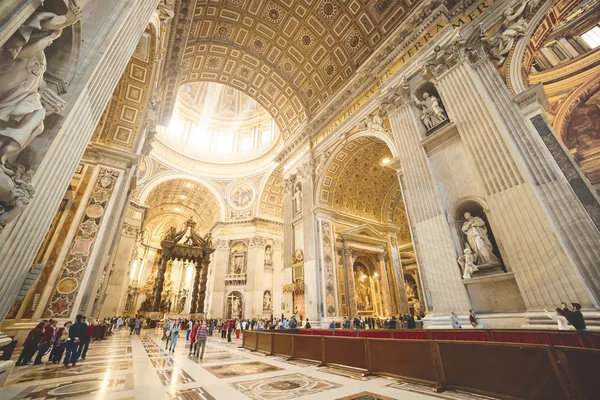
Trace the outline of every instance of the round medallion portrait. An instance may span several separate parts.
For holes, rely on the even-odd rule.
[[[247,208],[253,204],[255,199],[255,190],[249,182],[241,182],[232,186],[229,192],[229,202],[231,207],[235,209],[243,209]]]

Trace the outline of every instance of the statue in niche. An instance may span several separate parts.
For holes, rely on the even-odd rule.
[[[415,294],[413,287],[409,283],[405,281],[405,283],[406,289],[405,289],[407,300],[410,301],[416,297]]]
[[[475,265],[474,260],[475,258],[473,252],[468,248],[464,250],[464,254],[458,259],[458,263],[459,263],[463,270],[463,279],[470,279],[473,273],[478,271],[478,267]]]
[[[421,304],[419,300],[415,299],[413,305],[412,304],[415,313],[416,315],[420,315],[422,313],[423,309]]]
[[[269,291],[268,290],[264,292],[263,303],[263,310],[267,311],[270,310],[271,310],[272,302],[271,296]]]
[[[237,257],[235,257],[234,269],[234,273],[240,275],[238,274],[242,274],[243,268],[243,257],[239,256]]]
[[[63,29],[77,22],[81,17],[81,11],[72,0],[55,0],[64,10],[60,15],[46,8],[36,10],[29,18],[4,44],[0,50],[0,228],[17,218],[32,199],[35,192],[31,183],[32,171],[25,172],[25,166],[7,163],[9,158],[18,154],[43,132],[45,116],[64,110],[65,102],[57,94],[47,87],[43,78],[47,67],[46,57],[44,52],[62,33]]]
[[[493,252],[493,246],[488,237],[488,231],[485,222],[480,217],[474,217],[468,212],[464,214],[465,221],[462,227],[462,231],[466,236],[468,245],[473,254],[474,260],[474,264],[481,266],[482,265],[498,265],[500,262]]]
[[[234,317],[235,318],[240,316],[241,307],[240,300],[238,297],[234,297],[232,300],[232,317]]]
[[[160,15],[159,17],[162,22],[167,22],[173,18],[174,17],[173,4],[173,0],[161,0],[157,7]]]
[[[526,33],[529,24],[527,20],[533,16],[533,11],[539,3],[539,0],[525,0],[519,7],[515,8],[516,3],[512,2],[502,13],[503,23],[491,41],[491,46],[490,53],[497,61],[497,66],[502,66],[516,41]]]
[[[298,184],[295,189],[294,196],[294,200],[295,214],[298,214],[302,212],[302,188],[300,184]]]
[[[267,266],[272,266],[273,262],[273,250],[271,246],[269,245],[267,245],[265,249],[265,260],[264,265]]]
[[[444,108],[440,105],[439,100],[435,95],[431,95],[427,92],[423,92],[423,101],[421,101],[415,96],[413,96],[413,100],[416,105],[421,108],[422,116],[421,114],[421,119],[427,130],[430,130],[434,128],[447,120],[446,114]]]

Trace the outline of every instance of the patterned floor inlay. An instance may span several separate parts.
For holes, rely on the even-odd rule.
[[[45,368],[31,370],[13,381],[9,382],[11,384],[41,380],[45,380],[61,378],[71,378],[76,376],[103,373],[117,371],[129,370],[133,369],[133,361],[126,361],[124,362],[116,362],[92,364],[79,364],[76,366],[67,369],[61,364]]]
[[[197,388],[181,390],[171,393],[170,391],[168,394],[171,400],[217,400],[203,389],[204,388]]]
[[[286,358],[281,357],[277,357],[277,360],[283,362],[293,365],[301,367],[313,367],[319,365],[319,364],[320,363],[311,361],[305,360],[297,360],[295,359],[289,360]]]
[[[250,398],[256,400],[285,400],[317,393],[336,388],[341,387],[339,384],[297,373],[295,374],[285,375],[236,383],[232,383],[231,386]],[[323,396],[323,398],[332,398],[332,396]]]
[[[168,358],[164,357],[166,358],[152,358],[151,361],[153,365],[154,368],[159,368],[172,367],[174,366],[174,362],[172,358]]]
[[[101,347],[99,348],[91,346],[90,347],[87,354],[92,355],[116,355],[123,354],[132,353],[132,346],[118,347]]]
[[[394,400],[393,398],[370,392],[362,392],[353,395],[340,398],[336,399],[339,400]]]
[[[162,384],[165,386],[173,385],[190,383],[196,381],[184,371],[180,369],[174,368],[176,369],[172,369],[160,370],[156,371]]]
[[[108,393],[114,394],[120,391],[133,390],[133,374],[112,378],[108,378],[103,377],[99,378],[74,381],[71,380],[57,383],[46,384],[30,386],[15,396],[12,400],[56,400],[76,398],[103,393],[107,399],[112,397],[105,394]]]
[[[221,365],[209,366],[203,368],[218,378],[228,378],[256,374],[271,372],[282,371],[283,369],[275,366],[256,361],[252,362]]]
[[[464,393],[465,392],[448,391],[440,393],[434,393],[432,387],[415,383],[401,382],[397,382],[386,386],[405,391],[413,392],[427,395],[436,398],[451,400],[493,400],[493,398],[489,397],[472,394]]]
[[[248,358],[241,356],[229,353],[223,354],[205,354],[202,361],[194,356],[188,358],[196,363],[200,362],[209,363],[234,362],[243,361],[248,360]]]
[[[337,375],[356,380],[365,381],[375,379],[378,377],[373,375],[368,376],[364,376],[362,371],[346,369],[345,368],[323,367],[319,367],[318,371]]]

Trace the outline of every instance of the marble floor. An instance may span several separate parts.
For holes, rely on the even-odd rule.
[[[229,344],[216,337],[209,338],[203,360],[188,356],[189,348],[185,340],[180,340],[174,353],[166,352],[158,331],[150,330],[134,337],[123,331],[106,340],[92,343],[86,360],[80,360],[74,368],[52,365],[14,367],[4,388],[0,388],[0,399],[30,400],[71,399],[132,399],[141,400],[168,399],[235,400],[239,399],[272,400],[300,399],[307,400],[374,400],[381,399],[426,400],[437,399],[480,400],[485,398],[457,392],[434,393],[430,387],[398,380],[376,377],[363,378],[357,371],[329,367],[317,368],[316,364],[300,360],[287,361],[281,357],[271,357],[238,348],[242,340],[234,340]]]

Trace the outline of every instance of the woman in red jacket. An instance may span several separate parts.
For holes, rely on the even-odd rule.
[[[188,356],[192,356],[196,349],[198,344],[197,339],[197,332],[200,325],[196,320],[192,327],[190,335],[190,350]]]
[[[38,347],[38,346],[44,335],[44,328],[46,324],[45,322],[40,322],[37,326],[30,331],[24,343],[24,346],[16,364],[16,366],[26,365],[26,364],[30,363],[33,356]]]

